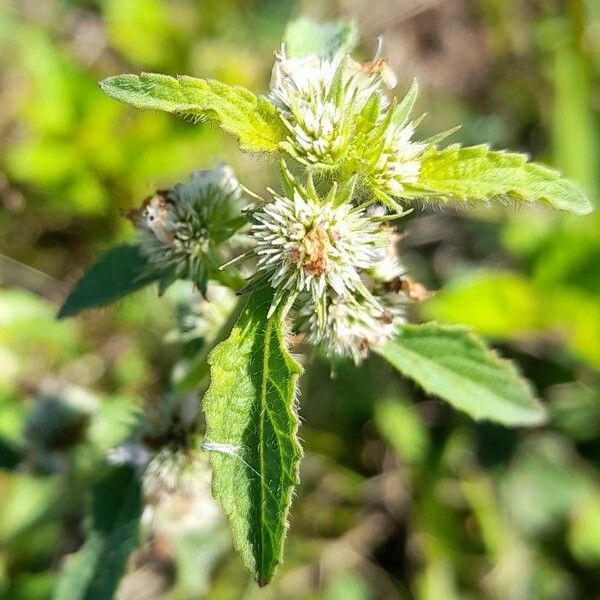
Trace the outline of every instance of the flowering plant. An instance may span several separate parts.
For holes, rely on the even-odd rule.
[[[425,140],[414,140],[419,120],[411,118],[418,91],[416,81],[400,101],[387,97],[397,81],[379,47],[373,59],[361,64],[350,57],[357,38],[353,25],[329,23],[320,26],[302,19],[290,25],[274,65],[270,92],[266,97],[212,80],[149,74],[115,76],[101,82],[102,89],[112,97],[143,109],[157,109],[216,123],[237,138],[241,149],[278,159],[282,185],[264,197],[243,188],[227,165],[196,173],[172,189],[159,191],[130,215],[137,231],[137,243],[113,248],[81,280],[60,310],[63,317],[109,302],[155,281],[162,292],[176,279],[189,279],[208,300],[217,282],[230,313],[206,310],[222,326],[174,384],[175,393],[200,388],[210,375],[210,384],[201,402],[207,423],[200,447],[211,456],[213,494],[229,517],[236,548],[260,585],[269,583],[280,560],[302,450],[298,439],[297,384],[302,368],[290,352],[312,347],[335,361],[348,358],[358,364],[374,352],[421,386],[477,419],[491,419],[507,425],[534,425],[544,420],[544,410],[513,364],[497,356],[467,329],[436,324],[406,325],[404,306],[427,296],[427,290],[407,277],[399,259],[395,223],[418,206],[490,204],[499,201],[540,204],[582,215],[592,210],[584,193],[554,170],[529,161],[525,155],[492,150],[487,146],[440,145],[453,130]],[[241,298],[235,307],[230,300],[233,291]]]

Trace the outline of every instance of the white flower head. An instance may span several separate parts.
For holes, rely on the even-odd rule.
[[[287,58],[284,47],[277,53],[271,81],[271,99],[279,111],[288,130],[288,136],[282,147],[299,161],[308,166],[333,167],[343,158],[353,138],[357,116],[373,96],[377,95],[383,105],[387,103],[381,89],[382,82],[395,85],[395,78],[385,60],[378,58],[364,65],[355,62],[349,56],[339,55],[329,58],[322,58],[312,55],[301,58]]]
[[[393,234],[386,233],[388,242],[383,254],[379,256],[379,260],[361,273],[362,278],[366,282],[371,293],[371,297],[356,295],[341,295],[331,291],[325,300],[324,325],[319,322],[318,313],[313,302],[309,299],[298,312],[300,331],[305,333],[309,342],[322,349],[328,357],[348,357],[358,364],[367,356],[370,350],[385,343],[393,338],[399,325],[404,322],[404,310],[407,300],[405,295],[397,292],[395,284],[403,276],[405,271],[397,256]],[[368,212],[376,214],[371,208]]]
[[[173,278],[188,278],[195,282],[203,293],[206,289],[207,279],[211,269],[217,267],[222,260],[221,250],[224,245],[230,242],[240,225],[241,197],[241,188],[230,167],[222,164],[212,170],[194,172],[188,182],[176,185],[172,190],[161,191],[147,201],[136,215],[135,222],[139,232],[141,249],[153,268],[163,273],[171,273]]]
[[[141,521],[146,533],[159,537],[166,543],[175,543],[178,538],[191,532],[207,532],[222,526],[222,519],[219,507],[211,497],[210,488],[211,477],[208,462],[200,452],[192,448],[162,448],[149,463],[142,477],[142,487],[145,503]]]
[[[327,301],[325,327],[319,325],[314,307],[310,302],[299,311],[300,331],[306,332],[308,341],[321,348],[328,357],[348,357],[358,364],[366,357],[371,349],[381,345],[393,338],[399,324],[404,321],[402,311],[397,307],[382,307],[380,298],[377,306],[362,298],[332,295]]]
[[[321,200],[314,191],[307,190],[296,184],[290,197],[275,195],[272,201],[267,203],[253,214],[250,235],[256,244],[254,250],[258,260],[257,267],[276,291],[273,309],[285,298],[289,305],[301,292],[308,292],[322,322],[327,294],[332,293],[345,297],[357,295],[372,299],[363,281],[360,274],[383,259],[388,241],[388,232],[364,210],[338,200],[334,186],[326,199]]]
[[[203,455],[194,449],[173,448],[165,447],[158,452],[147,465],[142,478],[142,486],[145,497],[150,498],[166,494],[178,493],[191,496],[209,479],[209,472]]]
[[[383,140],[377,144],[378,140],[374,140],[373,147],[377,148],[377,152],[373,155],[371,169],[368,178],[371,187],[391,196],[399,196],[404,190],[406,184],[417,183],[421,165],[420,156],[427,147],[428,143],[420,143],[412,141],[415,128],[414,123],[400,124],[394,123],[393,118],[383,133]]]

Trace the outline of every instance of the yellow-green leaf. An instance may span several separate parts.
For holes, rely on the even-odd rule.
[[[160,74],[142,73],[138,75],[127,74],[110,77],[99,83],[103,91],[113,98],[142,109],[153,109],[195,118],[214,120],[225,130],[237,138],[242,149],[253,151],[272,152],[277,151],[279,143],[285,139],[285,129],[276,109],[266,98],[257,96],[243,87],[229,85],[210,79],[200,79],[187,76],[180,76],[176,78]]]
[[[421,166],[418,180],[414,188],[421,191],[425,200],[438,203],[481,201],[511,200],[519,202],[535,202],[545,204],[557,209],[577,214],[586,214],[592,211],[592,207],[588,198],[576,185],[561,176],[559,172],[536,163],[528,162],[527,155],[500,151],[493,151],[487,146],[461,147],[457,145],[452,145],[442,150],[432,147],[426,150],[421,160]]]

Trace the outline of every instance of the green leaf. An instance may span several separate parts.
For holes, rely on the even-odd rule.
[[[276,109],[266,98],[257,96],[243,87],[229,85],[213,80],[195,78],[187,76],[172,77],[160,74],[142,73],[138,76],[129,74],[110,77],[100,82],[102,90],[113,98],[142,109],[155,109],[190,117],[214,120],[226,131],[237,137],[242,150],[272,152],[277,151],[279,143],[286,138],[285,127]]]
[[[410,402],[402,397],[392,397],[378,401],[374,408],[374,414],[375,422],[383,437],[390,445],[400,459],[410,464],[418,464],[423,462],[429,449],[429,436],[425,425],[419,415],[418,410],[414,403]]]
[[[288,24],[284,36],[285,51],[288,58],[300,58],[311,55],[315,55],[321,58],[333,58],[336,54],[349,54],[358,43],[358,31],[354,22],[331,22],[319,23],[307,18],[300,18]]]
[[[419,89],[417,80],[413,79],[411,86],[402,100],[396,107],[394,110],[392,120],[394,124],[400,127],[404,126],[408,120],[414,108],[415,103],[417,99]]]
[[[394,341],[378,349],[378,353],[403,374],[416,382],[427,392],[445,400],[456,408],[464,411],[476,420],[483,419],[494,421],[507,425],[538,425],[545,419],[545,411],[533,395],[530,385],[521,377],[513,363],[498,356],[468,329],[458,326],[447,326],[434,323],[403,326]]]
[[[539,291],[525,278],[515,273],[480,270],[467,273],[452,281],[421,306],[421,313],[426,320],[437,320],[451,324],[461,324],[472,328],[480,334],[497,339],[523,338],[543,329],[543,311],[539,305]]]
[[[125,568],[128,558],[138,544],[138,525],[141,508],[140,487],[137,474],[130,467],[120,467],[110,471],[93,489],[93,509],[92,526],[85,543],[77,553],[68,558],[59,579],[53,596],[54,600],[103,600],[113,597]]]
[[[149,272],[146,258],[141,254],[138,246],[130,245],[121,245],[113,248],[105,253],[96,264],[91,267],[78,282],[60,309],[58,315],[59,319],[73,316],[86,309],[100,307],[113,302],[152,283],[158,279],[161,274]]]
[[[287,351],[284,338],[281,309],[270,318],[266,318],[273,296],[272,289],[264,288],[251,294],[229,338],[217,346],[210,355],[211,383],[203,402],[207,425],[204,449],[209,451],[213,470],[213,494],[222,505],[230,520],[235,544],[245,564],[261,586],[270,581],[281,558],[293,490],[298,481],[298,467],[302,452],[297,438],[298,420],[294,405],[297,382],[301,369]]]
[[[538,164],[527,162],[527,155],[490,150],[486,145],[463,148],[456,144],[442,150],[432,147],[425,151],[422,159],[418,182],[413,187],[425,193],[424,200],[445,203],[452,201],[488,201],[508,199],[519,201],[544,203],[554,208],[577,214],[587,214],[593,209],[586,196],[575,184],[561,177],[559,172]]]

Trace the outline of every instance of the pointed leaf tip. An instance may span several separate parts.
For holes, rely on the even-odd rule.
[[[205,449],[209,450],[213,473],[213,494],[222,505],[229,518],[236,547],[244,563],[261,587],[271,580],[281,559],[293,489],[298,481],[298,467],[302,452],[297,436],[298,420],[294,406],[297,381],[301,370],[286,349],[280,309],[271,318],[267,316],[273,295],[272,289],[264,288],[251,294],[237,324],[228,339],[217,346],[210,355],[211,383],[203,402],[207,425]]]
[[[108,250],[83,276],[76,284],[58,312],[57,318],[62,319],[73,316],[84,310],[104,306],[113,302],[150,284],[159,279],[160,274],[150,271],[145,257],[141,254],[138,246],[124,244]]]
[[[452,203],[485,202],[507,199],[520,203],[537,203],[544,204],[556,209],[580,215],[589,214],[592,210],[592,205],[582,190],[555,170],[540,164],[528,161],[528,157],[522,154],[491,150],[487,145],[464,147],[454,144],[442,149],[431,147],[422,156],[419,178],[414,188],[423,192],[423,197],[426,201],[434,203]]]
[[[427,392],[443,399],[456,408],[465,412],[476,420],[490,420],[509,426],[533,426],[543,424],[547,412],[535,397],[529,384],[519,373],[515,365],[491,350],[470,329],[460,326],[451,326],[434,323],[428,323],[421,325],[404,325],[395,340],[378,350],[379,354],[404,375],[414,380]]]

